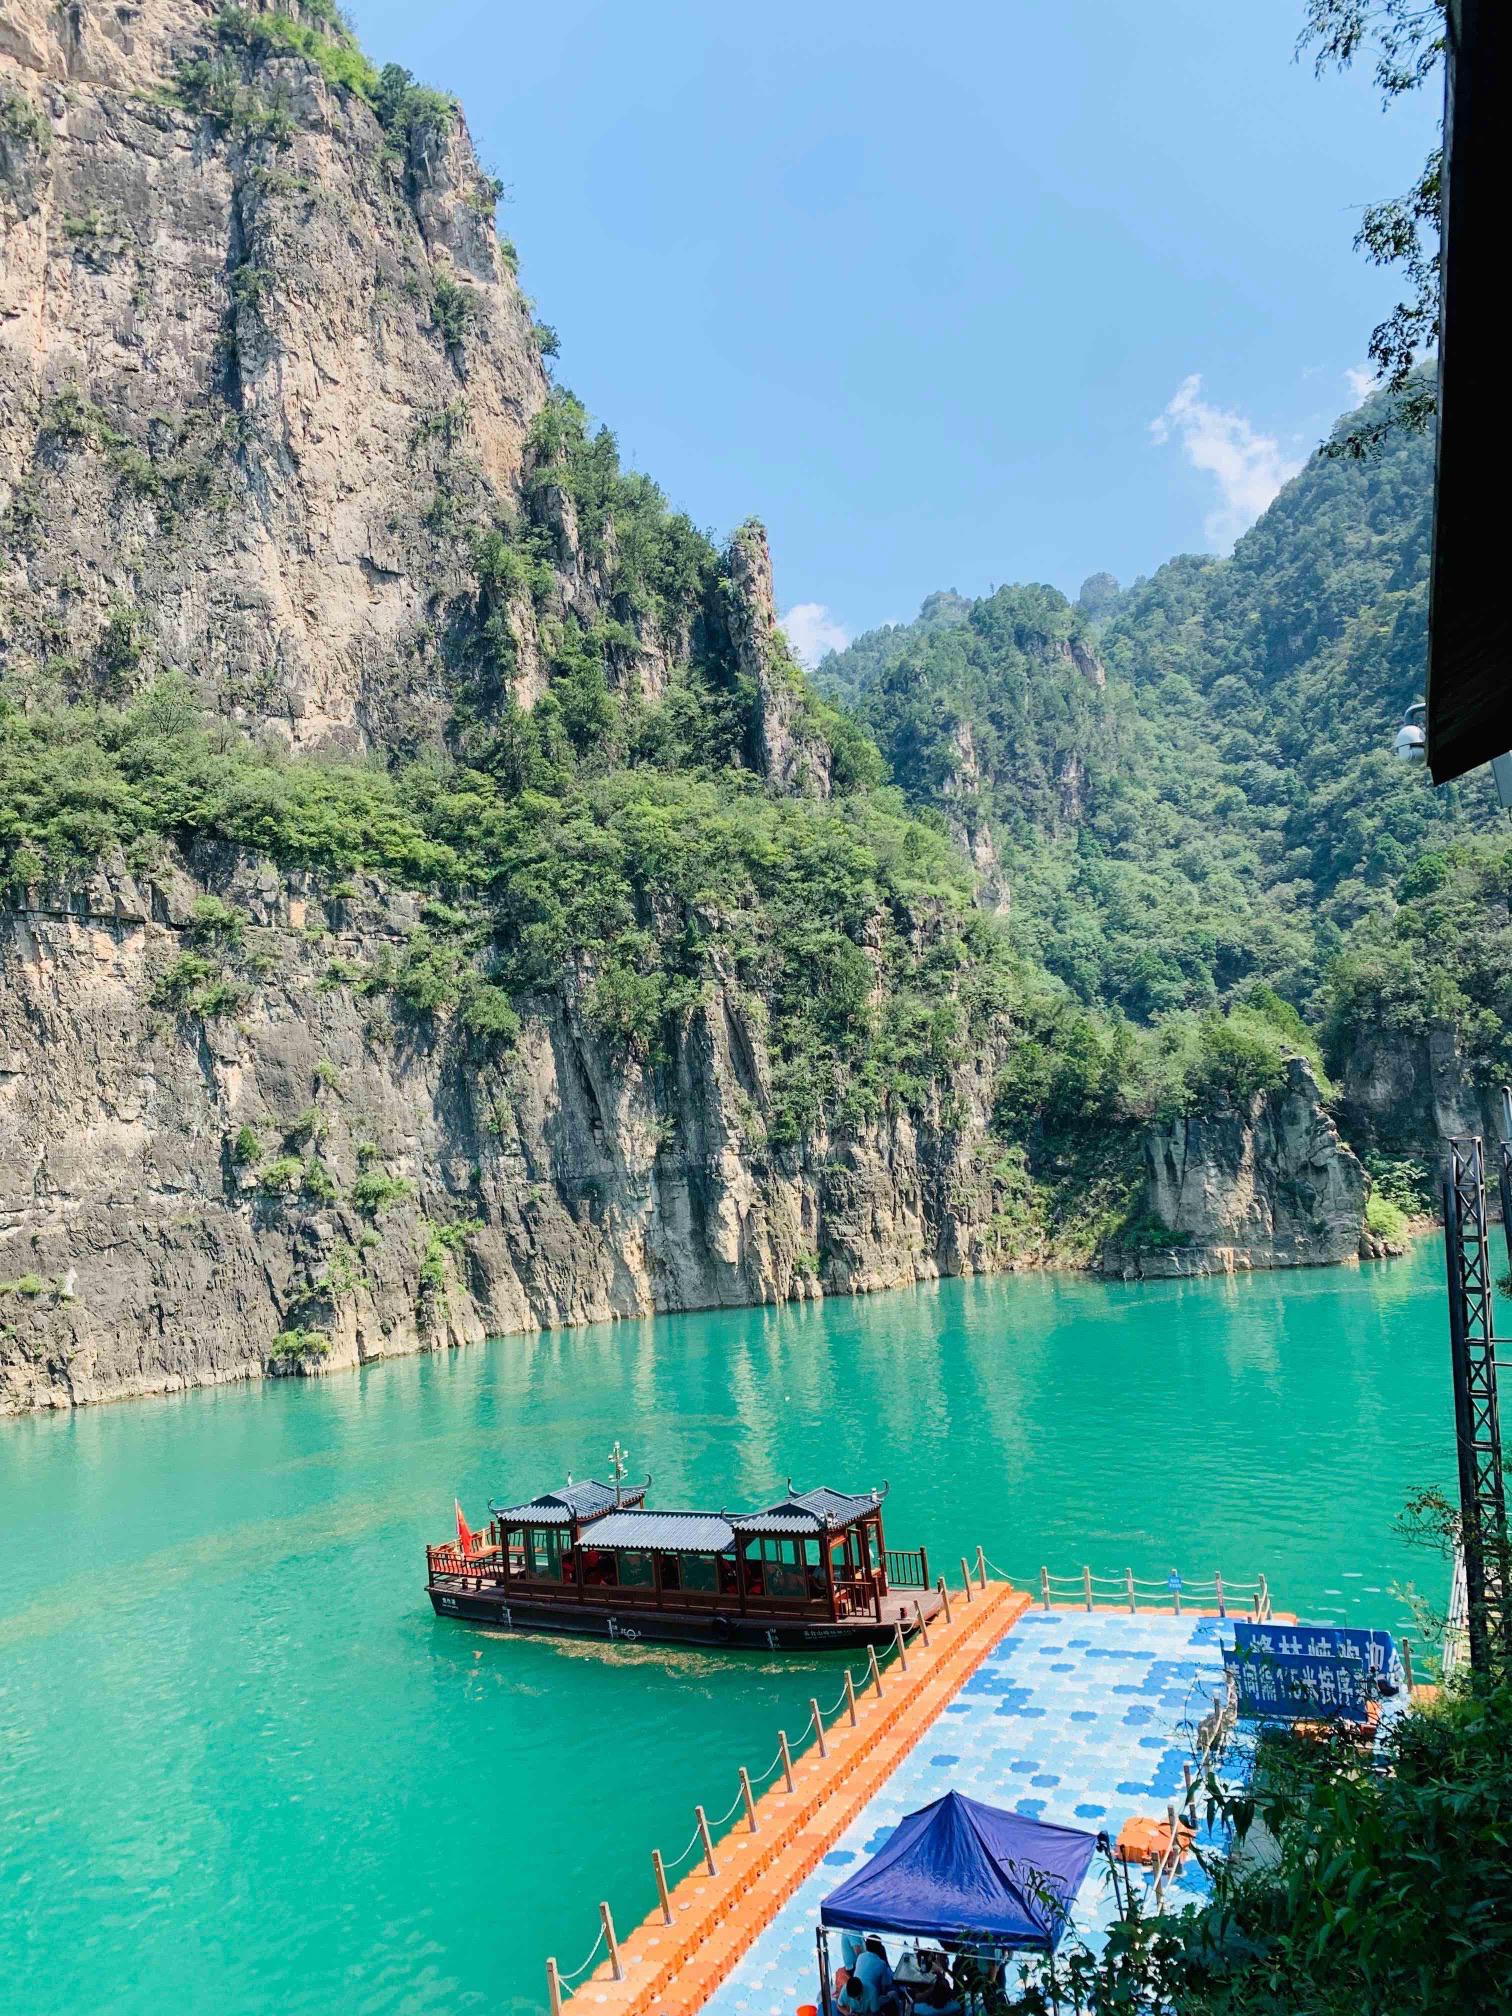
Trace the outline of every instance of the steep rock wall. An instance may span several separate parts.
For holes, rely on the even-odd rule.
[[[370,107],[297,57],[218,50],[214,7],[195,0],[148,0],[132,9],[14,0],[0,26],[0,91],[11,110],[0,169],[0,499],[13,548],[4,651],[9,671],[78,684],[172,668],[190,673],[219,712],[275,726],[294,743],[357,747],[436,726],[443,709],[436,630],[449,599],[468,586],[449,520],[488,521],[515,501],[526,432],[548,393],[529,312],[492,223],[494,192],[479,169],[461,116],[416,140],[386,132]],[[175,101],[183,64],[197,58],[222,64],[249,111],[218,116]],[[122,621],[134,627],[130,668],[119,665]]]
[[[1336,1263],[1358,1255],[1368,1182],[1364,1169],[1324,1109],[1310,1068],[1299,1059],[1291,1061],[1286,1086],[1275,1092],[1257,1094],[1246,1107],[1178,1117],[1152,1127],[1146,1139],[1144,1213],[1152,1236],[1127,1250],[1109,1250],[1103,1257],[1103,1270],[1132,1279]]]
[[[628,1055],[584,1023],[585,971],[539,1002],[506,1060],[493,1060],[445,1016],[409,1017],[326,977],[333,961],[403,943],[414,906],[365,882],[322,902],[307,883],[230,852],[204,849],[189,872],[137,880],[121,869],[4,918],[0,950],[0,1411],[62,1405],[287,1371],[312,1372],[526,1327],[879,1288],[992,1264],[992,1189],[976,1173],[992,1088],[985,1062],[963,1077],[951,1109],[812,1140],[801,1153],[765,1149],[770,1074],[758,1018],[737,989],[719,990],[683,1020],[674,1050],[660,1062]],[[180,1016],[153,991],[186,943],[191,903],[210,884],[248,917],[247,956],[264,974],[233,1018]],[[300,1351],[301,1332],[322,1337],[319,1356]]]

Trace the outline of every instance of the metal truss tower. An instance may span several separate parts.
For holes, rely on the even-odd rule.
[[[1444,1182],[1444,1222],[1469,1648],[1471,1668],[1480,1674],[1512,1663],[1512,1563],[1509,1559],[1507,1514],[1498,1403],[1496,1354],[1487,1232],[1484,1147],[1479,1136],[1451,1140]],[[1512,1199],[1512,1146],[1502,1141],[1499,1174],[1510,1259],[1512,1265],[1512,1219],[1505,1214]],[[1509,1102],[1504,1091],[1504,1119]]]

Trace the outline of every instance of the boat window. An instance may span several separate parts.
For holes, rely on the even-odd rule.
[[[618,1556],[606,1550],[586,1549],[582,1553],[584,1587],[615,1587],[618,1583]]]
[[[711,1592],[717,1592],[721,1585],[720,1580],[721,1562],[712,1556],[688,1555],[681,1559],[681,1585],[684,1589]],[[733,1587],[733,1572],[728,1586]]]
[[[803,1543],[803,1553],[805,1565],[816,1570],[821,1564],[820,1542],[816,1539],[806,1539]]]
[[[666,1591],[678,1591],[682,1586],[680,1557],[672,1554],[664,1554],[657,1557],[657,1570],[660,1587]]]
[[[564,1579],[563,1557],[569,1550],[569,1535],[564,1529],[546,1528],[530,1528],[527,1561],[527,1572],[533,1579],[557,1581]]]
[[[623,1588],[655,1588],[655,1558],[650,1552],[628,1551],[617,1552],[618,1569],[618,1585]]]
[[[521,1574],[525,1571],[525,1533],[523,1528],[510,1528],[507,1534],[507,1543],[510,1573]]]

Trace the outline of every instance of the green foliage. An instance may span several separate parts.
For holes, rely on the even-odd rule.
[[[448,349],[460,349],[476,313],[475,304],[468,289],[449,275],[444,269],[435,274],[431,302],[433,322]]]
[[[253,261],[244,261],[233,269],[229,284],[229,291],[233,302],[238,308],[256,309],[262,301],[268,285],[268,274]]]
[[[1489,1080],[1512,1075],[1512,842],[1497,832],[1427,850],[1409,863],[1397,886],[1395,901],[1384,903],[1357,927],[1331,966],[1325,990],[1327,1051],[1339,1060],[1385,1031],[1423,1034],[1437,1026],[1453,1027],[1461,1054]]]
[[[211,894],[205,894],[195,899],[190,908],[189,935],[196,945],[213,943],[233,947],[241,942],[245,928],[245,914],[235,906]]]
[[[470,974],[464,977],[460,990],[459,1018],[464,1030],[484,1044],[508,1047],[518,1039],[521,1029],[520,1019],[506,990]]]
[[[1408,1217],[1401,1207],[1373,1189],[1367,1201],[1365,1216],[1365,1228],[1375,1236],[1391,1244],[1402,1244],[1410,1233]]]
[[[327,83],[349,91],[371,103],[376,100],[380,87],[379,75],[333,12],[323,12],[315,22],[275,9],[255,11],[235,6],[223,7],[215,20],[216,35],[227,45],[248,49],[259,55],[297,55],[316,65]]]
[[[1008,2008],[1027,2016],[1073,2007],[1093,2016],[1174,2010],[1185,2016],[1358,2016],[1363,2010],[1415,2016],[1502,2008],[1512,1952],[1512,1879],[1504,1846],[1512,1830],[1512,1690],[1502,1685],[1406,1714],[1383,1736],[1378,1762],[1343,1738],[1318,1744],[1282,1735],[1265,1740],[1250,1789],[1237,1796],[1209,1787],[1221,1818],[1243,1839],[1265,1829],[1261,1853],[1214,1863],[1211,1900],[1152,1920],[1139,1913],[1110,1944],[1105,1963],[1073,1950],[1042,1970],[1038,1984]]]
[[[238,1130],[232,1146],[232,1160],[238,1167],[253,1168],[262,1160],[263,1146],[258,1133],[249,1124],[243,1124]]]
[[[387,64],[379,75],[372,103],[392,142],[411,152],[425,152],[453,129],[460,110],[452,97],[418,84],[408,70],[396,64]]]
[[[51,128],[45,117],[26,97],[7,88],[0,88],[0,142],[8,141],[45,152],[51,144]]]
[[[0,1282],[0,1296],[15,1296],[25,1299],[35,1299],[45,1291],[46,1284],[42,1278],[34,1273],[28,1273],[11,1280]]]
[[[330,1348],[330,1338],[316,1329],[294,1327],[280,1332],[270,1348],[269,1357],[276,1362],[296,1364],[328,1355]]]
[[[258,1188],[270,1195],[285,1195],[292,1191],[301,1179],[303,1172],[303,1164],[299,1155],[282,1155],[264,1166],[259,1173]]]
[[[265,141],[274,146],[284,146],[293,138],[294,122],[281,94],[268,99],[259,89],[242,83],[237,62],[226,53],[194,58],[179,63],[172,91],[175,101],[209,121],[216,132],[250,141]]]
[[[1395,1206],[1405,1218],[1431,1216],[1437,1208],[1437,1174],[1426,1161],[1412,1157],[1391,1155],[1377,1150],[1367,1150],[1362,1158],[1372,1182],[1372,1194]]]
[[[414,1187],[409,1179],[391,1176],[381,1170],[365,1169],[357,1177],[351,1190],[351,1202],[364,1215],[377,1219],[388,1206],[411,1195]]]
[[[1353,245],[1375,265],[1399,269],[1408,291],[1372,333],[1368,351],[1386,395],[1323,446],[1324,455],[1360,457],[1377,451],[1393,429],[1426,430],[1436,409],[1436,383],[1418,362],[1436,349],[1439,336],[1440,290],[1439,254],[1443,219],[1443,150],[1436,143],[1412,186],[1404,195],[1366,206]],[[1364,52],[1374,56],[1373,78],[1384,104],[1435,80],[1446,48],[1445,0],[1307,0],[1306,20],[1297,51],[1314,48],[1317,75],[1330,68],[1346,69]]]
[[[233,1014],[247,999],[247,988],[226,975],[215,961],[197,952],[185,952],[176,956],[158,978],[149,997],[154,1005],[172,1008],[180,1014],[208,1019]]]

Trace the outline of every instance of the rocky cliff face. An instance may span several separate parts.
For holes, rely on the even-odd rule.
[[[59,1405],[286,1371],[314,1371],[539,1325],[872,1289],[991,1264],[991,1190],[975,1174],[991,1072],[967,1072],[951,1109],[816,1139],[785,1155],[762,1146],[771,1077],[761,1029],[737,991],[717,992],[686,1017],[673,1052],[657,1064],[632,1058],[584,1022],[582,972],[537,1004],[508,1060],[492,1064],[451,1017],[405,1020],[329,979],[334,964],[404,943],[415,906],[367,883],[332,899],[251,859],[207,848],[188,871],[142,880],[118,870],[4,919],[0,964],[0,1411]],[[249,921],[237,963],[252,979],[236,1016],[197,1020],[154,998],[154,986],[194,937],[191,905],[211,886]]]
[[[6,658],[11,677],[35,687],[132,686],[161,668],[188,671],[219,713],[269,725],[294,743],[361,746],[434,727],[443,713],[439,636],[448,602],[468,586],[452,522],[488,522],[517,499],[525,434],[548,394],[530,314],[493,227],[494,190],[479,170],[461,116],[391,124],[296,53],[219,35],[216,10],[201,0],[149,0],[133,8],[11,0],[0,24],[0,503],[7,529]]]
[[[1154,1127],[1146,1139],[1144,1213],[1149,1235],[1130,1248],[1104,1253],[1103,1270],[1132,1279],[1336,1263],[1357,1256],[1369,1179],[1321,1105],[1316,1081],[1306,1063],[1293,1059],[1284,1089],[1256,1095],[1246,1107],[1177,1118]]]
[[[1431,1180],[1437,1179],[1449,1138],[1480,1134],[1490,1150],[1501,1138],[1500,1100],[1484,1072],[1476,1072],[1464,1057],[1453,1025],[1440,1025],[1420,1033],[1388,1028],[1358,1030],[1341,1067],[1340,1121],[1363,1152],[1418,1159],[1426,1165]]]

